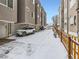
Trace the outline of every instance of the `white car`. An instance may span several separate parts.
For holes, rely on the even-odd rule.
[[[23,28],[16,31],[16,33],[17,36],[26,36],[24,35],[35,33],[35,29],[33,28]]]

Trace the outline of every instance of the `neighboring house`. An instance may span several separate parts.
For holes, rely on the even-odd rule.
[[[59,8],[59,30],[61,30],[61,5]]]
[[[18,13],[18,20],[17,18],[18,23],[18,27],[16,28],[20,27],[20,28],[29,26],[30,27],[35,27],[35,15],[34,11],[35,13],[34,4],[34,0],[18,0],[18,11],[17,9]]]
[[[47,15],[44,9],[44,26],[48,25],[47,24]]]
[[[68,9],[69,14],[68,12],[69,15],[68,18],[69,16],[69,32],[77,32],[77,21],[76,23],[77,17],[77,10],[76,12],[77,6],[77,1],[75,0],[69,0],[69,4],[67,4],[67,0],[64,0],[64,31],[65,29],[67,33],[67,7]],[[69,5],[68,7],[66,6]]]
[[[0,0],[0,38],[6,37],[11,35],[14,34],[15,30],[15,24],[17,21],[17,0]]]
[[[44,25],[45,27],[46,25],[46,13],[39,0],[34,0],[34,4],[35,14],[35,26],[37,27],[35,27],[37,31],[41,28],[40,27]]]
[[[44,15],[41,16],[42,10],[41,6],[42,8],[40,1],[38,0],[0,0],[0,38],[7,37],[12,35],[15,34],[15,31],[20,28],[27,27],[31,27],[35,28],[35,27],[39,30],[42,25],[40,24],[43,23],[46,24],[46,14],[44,9],[43,12],[44,10]],[[43,22],[42,22],[42,18],[44,18]]]
[[[41,26],[41,5],[39,1],[39,0],[35,3],[37,3],[37,22],[36,26],[37,26],[39,30]]]
[[[60,25],[60,22],[59,15],[56,15],[57,26],[59,29]]]
[[[54,16],[53,15],[53,20],[54,26],[58,27],[59,26],[58,23],[59,25],[59,20],[58,15]]]
[[[77,10],[76,12],[77,6],[77,1],[75,0],[70,0],[69,3],[69,28],[70,32],[77,32]]]
[[[60,22],[59,15],[57,15],[57,24],[59,30],[60,28]]]
[[[41,25],[41,18],[42,20],[41,15],[41,4],[39,0],[35,0],[35,6],[34,4],[35,8],[35,20],[36,30],[38,31],[40,29]]]
[[[64,0],[61,0],[60,7],[60,15],[59,13],[60,17],[59,15],[60,21],[60,25],[61,31],[64,31]]]
[[[67,0],[64,0],[64,29],[67,33]]]
[[[69,4],[67,4],[67,0],[61,0],[61,4],[60,7],[61,7],[59,12],[60,14],[59,13],[60,18],[59,16],[61,23],[61,29],[63,26],[64,25],[64,31],[68,32],[67,31],[67,27],[69,30],[69,32],[77,32],[77,10],[76,12],[77,8],[77,0],[68,0],[69,2]],[[69,29],[67,26],[69,22]],[[67,11],[69,12],[67,15]],[[66,6],[69,5],[68,7]],[[69,18],[68,20],[66,19]],[[66,22],[69,21],[68,23]],[[68,8],[69,9],[67,9],[67,8]],[[63,15],[64,15],[64,16],[63,17]],[[68,16],[68,17],[67,18],[67,16]],[[63,20],[63,21],[62,22],[62,20]],[[63,24],[63,23],[64,23],[65,24]]]
[[[46,13],[43,7],[41,7],[41,26],[44,26],[42,27],[46,26]]]

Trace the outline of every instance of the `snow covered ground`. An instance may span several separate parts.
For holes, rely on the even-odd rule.
[[[11,42],[7,44],[0,46],[0,59],[67,59],[67,53],[62,43],[61,43],[59,38],[55,38],[51,29],[50,30],[46,30],[36,33],[35,34],[24,37],[16,37],[16,41]]]

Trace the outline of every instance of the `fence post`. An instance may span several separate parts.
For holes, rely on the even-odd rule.
[[[62,30],[61,32],[61,43],[62,41]]]
[[[71,59],[71,38],[68,34],[68,59]]]
[[[79,45],[78,47],[78,59],[79,59]],[[78,43],[79,41],[79,36],[78,38]]]
[[[74,42],[74,59],[76,59],[76,44]],[[76,37],[74,37],[75,42],[76,41]]]

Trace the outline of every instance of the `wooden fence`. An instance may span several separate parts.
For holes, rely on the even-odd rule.
[[[58,35],[61,39],[61,41],[66,49],[68,53],[68,59],[79,59],[79,38],[75,36],[71,35],[68,34],[64,32],[59,30],[55,27],[54,28]]]

